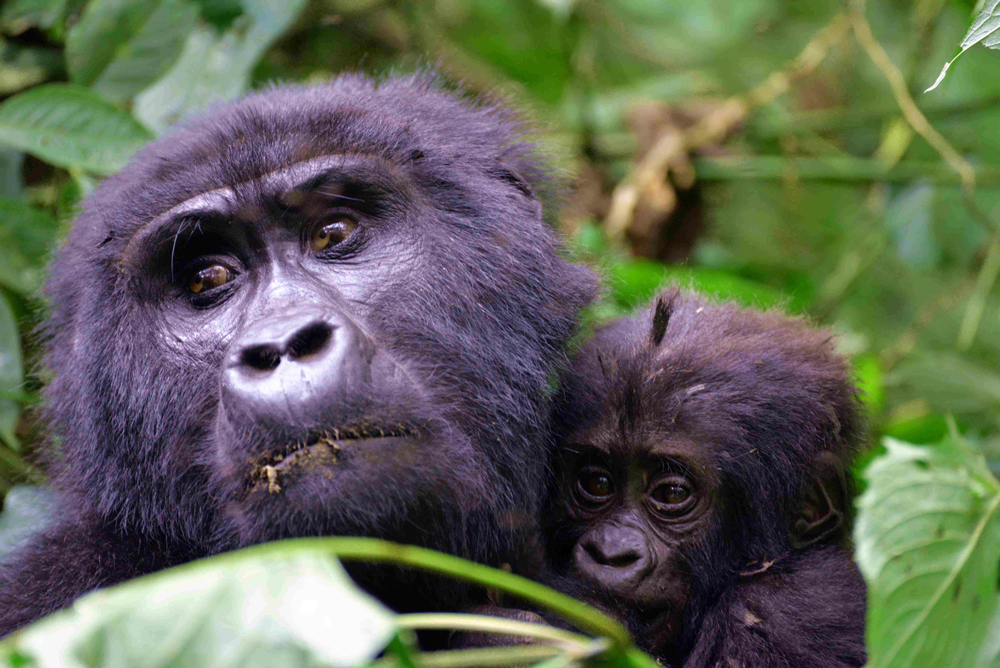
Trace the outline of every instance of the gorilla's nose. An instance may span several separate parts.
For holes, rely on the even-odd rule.
[[[248,413],[255,420],[274,420],[290,426],[311,426],[329,405],[342,405],[359,386],[370,381],[370,363],[373,352],[371,343],[358,327],[342,316],[313,309],[275,312],[263,317],[247,328],[231,347],[223,377],[223,388],[228,408]]]
[[[574,562],[577,569],[594,580],[611,587],[637,585],[653,568],[655,561],[645,535],[638,527],[605,524],[589,531],[579,542],[574,551]]]

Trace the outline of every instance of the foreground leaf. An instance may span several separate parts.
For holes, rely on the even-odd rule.
[[[937,87],[945,77],[951,65],[968,49],[981,42],[988,48],[1000,48],[1000,0],[987,0],[983,8],[971,26],[960,44],[958,53],[946,63],[935,81],[925,92],[929,92]]]
[[[976,666],[984,651],[998,598],[997,583],[1000,554],[1000,483],[991,474],[982,459],[954,434],[935,446],[915,446],[888,438],[883,440],[888,452],[872,461],[865,473],[869,487],[859,500],[859,513],[855,533],[857,561],[869,585],[867,634],[870,668],[897,666],[916,668]]]
[[[152,668],[163,666],[355,666],[371,660],[384,649],[394,633],[393,614],[355,587],[336,560],[327,556],[278,550],[259,549],[196,562],[83,597],[70,608],[24,630],[0,647],[0,662],[6,650],[10,664],[29,658],[41,666],[90,667],[142,666]]]
[[[130,115],[95,93],[75,85],[61,84],[51,84],[35,88],[7,100],[0,107],[0,143],[30,153],[54,165],[70,168],[76,167],[99,174],[110,174],[121,168],[135,152],[151,139],[151,134]]]

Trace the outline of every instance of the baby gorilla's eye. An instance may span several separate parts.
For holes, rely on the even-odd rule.
[[[648,495],[654,509],[658,514],[669,517],[678,517],[685,514],[693,508],[695,499],[694,493],[689,483],[683,479],[673,478],[658,482],[649,490]]]
[[[687,486],[681,484],[670,483],[660,485],[653,490],[651,494],[654,500],[662,504],[671,505],[677,505],[682,504],[690,498],[691,492]]]
[[[313,252],[319,252],[329,247],[336,246],[348,239],[358,226],[357,221],[348,216],[340,215],[329,221],[325,222],[314,230],[310,239],[310,247]]]
[[[580,472],[577,477],[577,487],[581,497],[585,500],[592,503],[597,502],[602,502],[612,495],[613,491],[613,483],[610,474],[600,469],[592,468],[587,468]]]
[[[191,274],[186,284],[189,291],[196,294],[219,287],[229,282],[233,279],[233,274],[230,269],[220,264],[214,264],[203,268]]]

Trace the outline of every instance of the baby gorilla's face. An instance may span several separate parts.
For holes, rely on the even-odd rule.
[[[676,433],[667,436],[651,430],[638,430],[636,440],[624,437],[616,425],[597,425],[571,435],[559,454],[560,488],[557,512],[565,526],[573,526],[573,531],[563,533],[565,540],[553,547],[553,557],[598,600],[616,608],[625,607],[637,633],[661,646],[671,641],[679,631],[692,592],[691,571],[687,557],[691,549],[703,541],[711,523],[717,482],[709,453],[692,440]]]

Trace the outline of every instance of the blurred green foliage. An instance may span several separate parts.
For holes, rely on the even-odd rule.
[[[0,5],[0,497],[15,485],[45,479],[36,455],[46,447],[32,410],[47,379],[34,332],[47,308],[40,292],[47,260],[85,196],[144,143],[187,115],[273,81],[315,82],[354,68],[377,73],[433,67],[473,95],[500,97],[518,106],[543,130],[537,141],[575,180],[560,220],[575,258],[595,264],[607,278],[607,295],[594,314],[607,320],[644,303],[665,280],[761,308],[781,307],[832,329],[853,363],[874,436],[934,445],[918,452],[894,444],[876,456],[863,482],[871,499],[891,498],[889,467],[902,477],[926,464],[933,484],[950,485],[958,475],[979,482],[962,503],[987,536],[996,530],[994,478],[1000,467],[1000,186],[1000,55],[985,48],[997,34],[997,0],[853,0],[737,0],[695,3],[631,0],[7,0]],[[682,153],[657,191],[645,191],[624,228],[607,225],[616,188],[633,178],[651,146],[720,113],[727,98],[746,102],[753,87],[784,71],[783,89],[758,99],[721,133]],[[952,166],[912,126],[856,29],[834,33],[816,67],[788,74],[787,63],[844,13],[864,17],[928,122],[976,171],[976,188],[963,190]],[[977,587],[996,598],[995,554],[957,538],[977,560]],[[862,501],[858,545],[870,539],[868,526],[891,526],[898,518],[877,514],[893,504]],[[874,547],[858,557],[877,594],[883,585]],[[922,600],[929,593],[902,582],[883,604]],[[921,95],[958,48],[965,54],[932,93]],[[967,665],[990,665],[1000,647],[986,648]],[[922,623],[949,617],[929,602]],[[986,634],[989,605],[971,627]],[[899,635],[899,628],[874,625],[872,633]],[[974,565],[961,559],[949,562],[959,574]],[[910,665],[927,665],[916,648]]]

